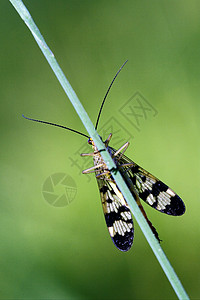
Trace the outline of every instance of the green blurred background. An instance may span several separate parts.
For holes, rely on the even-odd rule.
[[[81,175],[78,167],[72,165],[72,159],[82,165],[83,159],[77,153],[90,151],[85,138],[63,130],[27,121],[22,118],[22,114],[64,125],[85,132],[83,126],[29,31],[9,1],[0,1],[0,14],[1,48],[0,54],[1,78],[1,153],[0,266],[0,299],[175,299],[176,296],[136,222],[134,245],[128,253],[122,253],[114,247],[106,228],[95,176]],[[144,205],[147,213],[160,235],[163,248],[191,299],[200,298],[200,267],[199,214],[200,210],[199,191],[199,146],[200,50],[200,1],[80,1],[43,0],[39,1],[24,1],[44,37],[94,123],[99,107],[107,88],[116,72],[125,60],[129,60],[112,89],[102,115],[100,128],[113,117],[131,134],[131,145],[127,151],[127,155],[173,188],[183,199],[188,209],[183,217],[171,217],[160,213]],[[69,174],[76,184],[77,193],[69,205],[51,205],[42,195],[43,185],[47,177],[59,173]],[[157,112],[156,116],[148,112],[147,118],[141,118],[139,131],[120,114],[120,109],[138,90]],[[62,187],[57,186],[56,194],[62,193]],[[93,161],[89,159],[89,167]]]

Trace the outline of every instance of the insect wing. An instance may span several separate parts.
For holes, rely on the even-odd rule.
[[[127,204],[121,193],[114,182],[103,177],[97,178],[103,209],[104,214],[109,233],[115,245],[119,250],[123,251],[127,251],[131,248],[133,241],[134,235],[133,222],[131,213]]]
[[[123,170],[122,174],[123,176],[124,171],[132,182],[135,190],[141,199],[154,208],[161,212],[171,215],[178,216],[184,214],[185,210],[185,206],[181,198],[171,189],[165,184],[157,178],[132,161],[124,155],[118,154],[116,157],[116,162],[119,167],[119,169]],[[115,151],[112,147],[113,154]]]

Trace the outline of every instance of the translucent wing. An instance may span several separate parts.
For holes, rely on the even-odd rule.
[[[122,175],[135,199],[137,204],[155,236],[159,242],[161,241],[155,228],[148,218],[142,206],[139,197],[152,207],[161,212],[171,215],[178,216],[184,214],[185,210],[185,205],[179,196],[164,183],[132,161],[123,154],[126,150],[129,144],[125,143],[117,152],[114,148],[107,146],[112,136],[111,133],[105,143],[106,146],[117,167],[117,169]],[[126,201],[117,186],[111,174],[111,170],[108,169],[106,164],[100,154],[97,148],[91,139],[87,142],[92,145],[94,152],[92,153],[82,154],[82,156],[93,156],[94,165],[95,166],[83,171],[83,173],[91,173],[95,172],[100,192],[104,215],[110,235],[116,247],[122,251],[128,251],[132,246],[134,235],[133,222],[131,213],[128,205]]]
[[[152,207],[156,209],[161,212],[171,215],[178,216],[184,214],[185,210],[185,206],[181,198],[171,189],[165,184],[157,178],[132,161],[124,155],[118,154],[116,157],[116,162],[122,174],[126,174],[133,184],[135,192],[137,192],[138,196],[144,201]],[[111,148],[113,153],[116,151],[112,148]],[[127,181],[125,177],[125,181]]]
[[[134,235],[133,222],[131,213],[127,204],[121,193],[113,181],[107,179],[106,176],[101,176],[101,178],[97,178],[103,209],[104,214],[109,233],[115,245],[119,250],[123,251],[127,251],[131,248],[133,241]]]

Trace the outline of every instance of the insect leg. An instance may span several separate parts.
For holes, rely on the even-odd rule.
[[[80,156],[94,156],[95,153],[93,152],[91,153],[81,153]]]
[[[101,168],[104,164],[103,163],[98,165],[97,165],[82,171],[83,175],[84,174],[92,173],[96,171],[96,169]]]
[[[126,143],[119,149],[114,153],[113,157],[117,156],[120,152],[120,156],[116,159],[119,160],[120,160],[124,153],[127,149],[130,143],[128,142]]]
[[[105,149],[100,149],[102,150],[95,151],[91,153],[82,153],[79,155],[83,157],[86,156],[93,156],[101,152],[106,151]]]
[[[104,143],[105,145],[105,147],[107,147],[112,137],[112,133],[110,133],[108,137]]]

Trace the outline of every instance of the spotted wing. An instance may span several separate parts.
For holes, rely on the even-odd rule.
[[[178,216],[184,214],[185,210],[185,206],[181,198],[171,189],[165,184],[157,178],[132,161],[124,155],[120,155],[116,156],[116,162],[119,167],[122,171],[122,177],[125,172],[128,176],[128,178],[132,183],[134,187],[134,192],[131,193],[137,192],[138,196],[144,201],[152,207],[156,209],[161,212],[171,215]],[[128,185],[128,180],[124,178],[127,183]],[[112,147],[112,151],[116,151],[113,149]]]
[[[109,233],[115,245],[119,250],[123,251],[127,251],[131,248],[133,241],[134,235],[133,222],[131,213],[127,204],[121,193],[114,182],[109,180],[105,177],[97,178],[103,209],[104,214]]]

